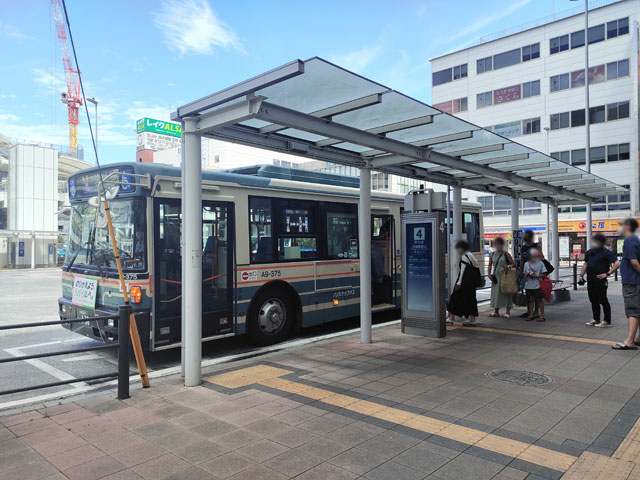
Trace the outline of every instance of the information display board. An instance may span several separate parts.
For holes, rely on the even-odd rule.
[[[440,337],[446,336],[445,313],[446,298],[445,271],[446,236],[444,221],[444,215],[440,213],[414,213],[402,215],[402,329],[403,333]]]

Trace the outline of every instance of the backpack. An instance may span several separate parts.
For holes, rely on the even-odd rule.
[[[479,268],[470,263],[463,262],[461,258],[460,264],[465,264],[466,266],[462,283],[469,284],[475,288],[480,287],[484,285],[484,280],[480,272]]]

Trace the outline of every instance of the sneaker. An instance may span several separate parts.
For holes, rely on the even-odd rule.
[[[502,316],[506,319],[508,319],[512,316],[509,314],[505,314]]]
[[[595,320],[591,320],[591,321],[585,323],[586,326],[599,326],[597,325],[601,322],[596,322]]]
[[[596,324],[595,327],[602,328],[610,328],[612,327],[611,323],[607,322],[603,322]]]

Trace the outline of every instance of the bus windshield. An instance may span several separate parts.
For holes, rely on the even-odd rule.
[[[65,261],[65,267],[69,268],[73,266],[94,267],[99,270],[117,268],[107,225],[98,226],[98,208],[85,203],[73,205]],[[110,201],[110,211],[123,269],[139,271],[146,269],[145,252],[145,208],[144,199],[125,199]]]

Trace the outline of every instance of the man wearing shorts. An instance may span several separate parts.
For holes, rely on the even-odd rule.
[[[620,350],[637,350],[637,347],[640,342],[640,336],[638,332],[640,313],[640,240],[636,234],[638,227],[638,223],[634,218],[629,218],[624,221],[621,232],[624,237],[622,261],[620,263],[620,269],[622,278],[623,296],[626,315],[628,319],[628,334],[624,341],[618,343],[612,346],[613,349]]]

